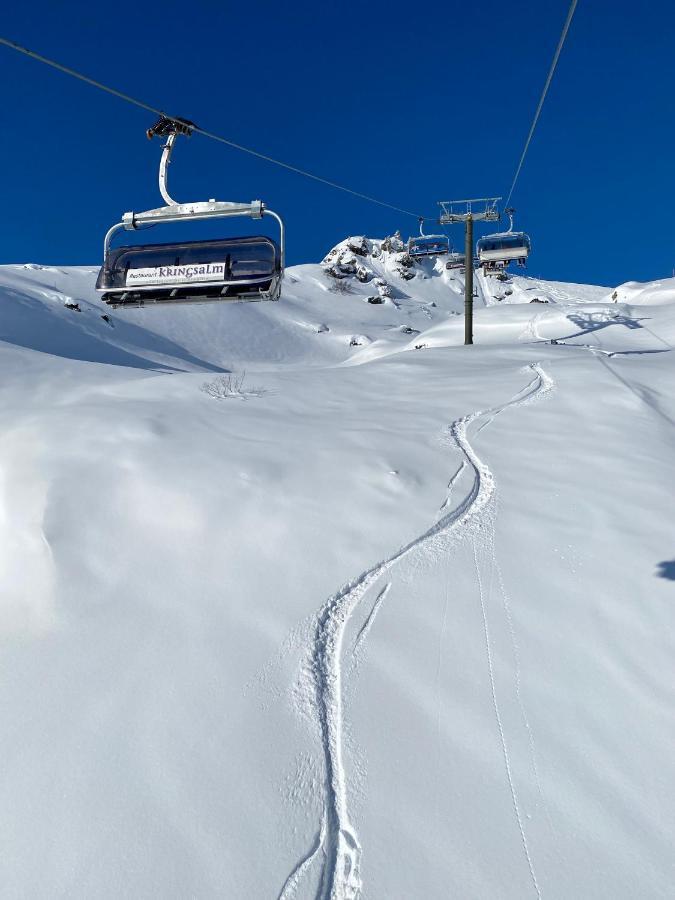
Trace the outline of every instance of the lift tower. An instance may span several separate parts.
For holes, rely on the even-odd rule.
[[[442,211],[439,221],[441,225],[465,222],[465,345],[473,344],[473,221],[497,221],[501,218],[497,204],[502,197],[494,198],[479,198],[467,200],[439,201]]]

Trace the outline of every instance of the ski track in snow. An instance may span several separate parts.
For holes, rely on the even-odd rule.
[[[549,295],[558,302],[563,304],[567,302],[574,303],[576,298],[570,293],[559,288],[554,287],[549,283],[544,282],[540,279],[525,275],[520,276],[530,282],[532,282],[533,288]]]
[[[603,357],[603,351],[589,346],[588,348],[600,364],[617,380],[640,401],[650,412],[655,414],[671,426],[675,428],[675,422],[660,406],[653,396],[653,394],[645,388],[636,386],[629,381],[615,370],[609,363],[608,359],[617,354],[610,355],[605,353],[608,358]]]
[[[445,511],[450,505],[454,487],[466,468],[466,460],[463,459],[459,467],[449,480],[447,488],[447,495],[443,503],[440,508],[439,512]]]
[[[508,626],[514,662],[515,691],[520,713],[527,736],[533,773],[537,789],[549,826],[554,837],[554,844],[558,851],[558,834],[543,789],[537,759],[537,752],[533,733],[522,695],[520,655],[512,613],[510,600],[505,584],[501,567],[497,559],[495,546],[493,541],[491,549],[493,571],[497,573],[498,585],[503,607]]]
[[[468,438],[469,425],[483,418],[479,431],[505,410],[528,403],[552,390],[553,381],[537,362],[524,368],[534,374],[533,379],[511,399],[501,406],[475,412],[455,420],[450,427],[450,432],[468,467],[473,473],[473,484],[467,496],[426,531],[385,559],[377,563],[346,584],[326,601],[317,616],[311,653],[315,695],[314,702],[321,738],[325,768],[324,816],[316,847],[295,866],[280,895],[285,900],[293,898],[302,877],[322,848],[325,858],[317,900],[360,900],[362,889],[360,865],[362,849],[350,816],[346,773],[343,760],[343,738],[342,649],[346,627],[353,612],[364,596],[383,574],[404,558],[423,549],[437,552],[448,549],[448,541],[461,539],[471,526],[480,529],[497,492],[493,473],[475,452]],[[520,813],[503,732],[498,714],[502,746],[506,755],[508,778],[520,833],[534,889],[541,896]],[[494,703],[496,698],[488,636],[488,651]],[[482,592],[481,600],[486,630],[487,624]],[[461,467],[451,481],[451,486],[462,471]]]
[[[322,848],[325,837],[325,831],[326,825],[325,818],[322,820],[320,829],[315,839],[314,845],[305,858],[302,859],[288,877],[279,896],[279,900],[292,900],[305,872],[308,871],[314,859]]]
[[[371,611],[356,637],[352,653],[354,658],[358,658],[361,649],[373,625],[381,604],[386,597],[391,587],[391,583],[387,583],[385,587],[379,593]]]
[[[492,701],[497,726],[499,733],[501,746],[512,803],[531,879],[539,900],[542,896],[537,879],[523,823],[523,819],[512,772],[512,765],[505,734],[497,696],[489,626],[485,598],[485,594],[475,538],[473,544],[473,552],[482,617]]]
[[[439,631],[437,663],[435,676],[436,696],[436,745],[437,749],[436,764],[437,775],[440,781],[442,751],[441,732],[442,706],[441,688],[442,682],[441,677],[442,673],[443,645],[445,637],[450,596],[448,571],[446,569],[444,597],[441,625]],[[437,788],[435,795],[435,812],[436,826],[440,833],[440,792]]]
[[[610,364],[610,360],[630,355],[635,352],[644,352],[657,353],[670,352],[675,349],[666,344],[667,349],[662,350],[636,351],[610,351],[596,345],[570,343],[563,341],[558,341],[558,345],[588,351],[604,368],[610,374],[638,399],[650,412],[655,414],[671,426],[675,428],[675,420],[664,411],[654,397],[652,392],[642,386],[636,386],[623,376]]]

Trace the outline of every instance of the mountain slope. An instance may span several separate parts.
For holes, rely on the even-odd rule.
[[[675,303],[662,301],[675,284],[611,289],[527,280],[478,279],[475,346],[463,348],[463,277],[432,260],[409,267],[379,242],[349,239],[324,264],[290,268],[281,303],[136,310],[109,314],[94,295],[94,269],[0,268],[0,580],[2,596],[0,827],[5,838],[0,875],[8,896],[325,897],[667,897],[671,889],[673,730],[669,685],[674,638],[672,500],[675,405],[672,386]]]

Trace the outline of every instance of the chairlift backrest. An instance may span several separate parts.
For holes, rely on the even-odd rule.
[[[427,235],[421,236],[410,237],[408,241],[408,252],[412,257],[445,254],[449,253],[449,238],[444,235]]]

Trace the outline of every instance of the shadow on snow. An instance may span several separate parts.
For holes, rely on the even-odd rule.
[[[664,561],[657,564],[657,577],[673,581],[675,581],[675,560],[671,560],[669,561]]]

